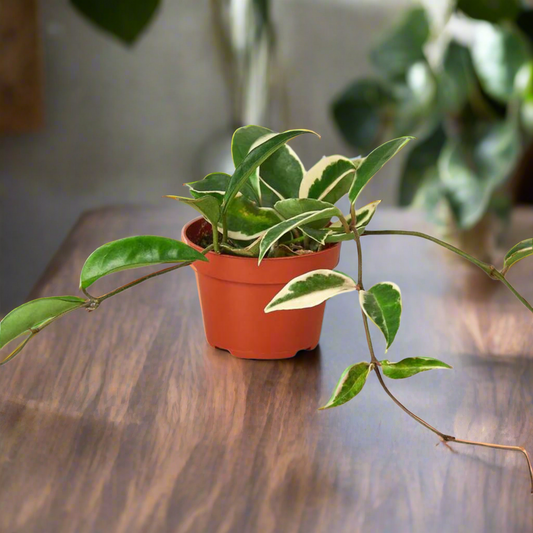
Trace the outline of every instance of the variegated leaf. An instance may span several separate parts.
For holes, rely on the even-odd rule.
[[[306,226],[316,221],[323,220],[328,220],[333,216],[338,216],[343,214],[335,207],[331,208],[318,211],[303,213],[292,218],[279,223],[269,229],[263,236],[260,246],[259,264],[269,250],[282,236],[296,228],[302,226]]]
[[[226,215],[227,223],[228,237],[235,240],[242,240],[246,241],[256,239],[264,234],[270,228],[278,224],[282,219],[274,209],[270,208],[259,207],[242,195],[235,198],[230,205]],[[221,222],[218,227],[222,231]]]
[[[372,219],[376,211],[377,207],[381,202],[381,199],[370,203],[361,208],[356,211],[356,225],[357,229],[366,227]],[[344,228],[340,222],[336,222],[330,225],[330,227],[335,230],[341,230]],[[349,224],[351,221],[351,215],[348,215],[346,218]]]
[[[299,228],[303,234],[316,242],[322,245],[326,244],[327,240],[334,232],[328,228],[322,229],[316,229],[312,227],[303,226]]]
[[[186,183],[185,185],[190,189],[191,194],[195,199],[207,195],[222,199],[229,184],[231,177],[229,174],[216,172],[209,174],[203,179],[198,181]],[[258,200],[257,196],[250,183],[246,183],[241,190],[242,194],[249,199],[256,201]]]
[[[343,373],[336,387],[328,401],[320,410],[336,407],[348,402],[360,393],[366,382],[368,376],[371,370],[371,365],[367,362],[362,362],[349,366]]]
[[[288,219],[301,214],[304,213],[321,210],[335,207],[331,203],[309,198],[291,198],[285,200],[279,201],[274,205],[274,209],[280,213],[283,218]],[[321,219],[309,225],[316,229],[326,226],[329,221],[328,219]]]
[[[231,201],[244,186],[256,169],[267,160],[270,156],[284,145],[290,140],[297,136],[308,133],[318,134],[309,130],[290,130],[282,133],[276,134],[249,152],[237,167],[230,180],[222,202],[222,214],[225,214]]]
[[[305,172],[303,165],[298,156],[290,146],[285,145],[269,157],[250,177],[250,181],[259,197],[260,204],[264,206],[273,206],[275,202],[281,199],[297,197],[300,184]],[[249,152],[277,134],[271,130],[260,126],[251,125],[240,128],[234,133],[232,141],[232,155],[235,166],[239,165]]]
[[[299,193],[299,198],[312,198],[328,202],[333,204],[336,202],[349,191],[353,181],[356,169],[356,164],[348,158],[338,155],[324,157],[308,170],[304,176],[300,186]]]
[[[220,218],[220,210],[221,198],[209,195],[205,195],[198,198],[181,197],[179,196],[167,195],[164,197],[173,199],[190,206],[202,214],[207,221],[209,221],[212,227],[216,227]]]
[[[386,352],[392,344],[399,328],[402,309],[402,302],[400,289],[397,285],[391,282],[382,282],[375,285],[370,289],[366,291],[359,291],[359,297],[361,306],[364,312],[367,316],[382,332],[386,341]]]
[[[355,203],[359,195],[363,189],[377,172],[394,156],[414,137],[401,137],[387,142],[378,147],[374,150],[366,157],[357,170],[356,175],[349,191],[349,198],[351,203]]]
[[[394,379],[401,379],[410,377],[421,372],[436,369],[451,369],[451,366],[443,362],[433,358],[425,357],[415,357],[404,359],[396,363],[385,360],[380,361],[384,376]]]
[[[207,175],[204,179],[197,181],[184,184],[189,188],[192,196],[196,198],[206,195],[217,196],[222,200],[229,183],[231,177],[229,174],[216,172]]]
[[[299,276],[290,281],[271,301],[265,308],[265,313],[269,313],[275,311],[307,308],[316,306],[322,303],[328,299],[339,294],[356,290],[356,282],[350,277],[340,272],[326,269],[319,269]]]
[[[505,275],[510,268],[516,263],[521,260],[529,256],[533,256],[533,238],[529,238],[522,241],[517,244],[509,250],[504,259],[504,263],[502,273]]]

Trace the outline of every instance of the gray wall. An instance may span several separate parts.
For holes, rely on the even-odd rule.
[[[163,202],[161,195],[182,192],[181,183],[201,178],[201,150],[217,132],[226,129],[229,118],[228,99],[212,34],[209,0],[166,0],[154,24],[134,49],[128,49],[92,28],[69,8],[67,0],[41,1],[46,85],[46,126],[41,132],[0,138],[0,312],[20,304],[83,209],[109,204]],[[391,23],[391,3],[356,0],[277,1],[275,5],[281,56],[287,79],[288,116],[284,127],[307,127],[322,133],[322,142],[309,139],[293,143],[307,165],[325,154],[350,153],[333,128],[327,109],[332,97],[354,77],[370,71],[365,54],[381,28]],[[394,181],[384,177],[367,196],[377,195],[390,203],[394,195]]]

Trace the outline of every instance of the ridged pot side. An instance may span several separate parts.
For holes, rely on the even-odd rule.
[[[319,342],[325,307],[325,303],[312,308],[264,313],[264,308],[286,283],[295,277],[315,269],[332,269],[338,264],[340,256],[340,244],[335,244],[322,251],[301,256],[264,259],[259,266],[256,258],[247,258],[209,252],[206,256],[210,262],[196,262],[191,266],[195,272],[207,341],[211,346],[226,350],[236,357],[250,359],[283,359],[293,357],[298,351],[315,349]],[[203,250],[198,244],[203,236],[211,233],[211,225],[200,217],[188,223],[182,230],[182,240],[197,250]]]

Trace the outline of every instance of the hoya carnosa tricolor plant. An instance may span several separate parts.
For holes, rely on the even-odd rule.
[[[340,155],[325,156],[307,171],[296,153],[287,144],[292,138],[314,132],[302,129],[276,133],[261,126],[246,126],[237,130],[233,136],[231,150],[235,168],[233,174],[213,173],[200,180],[187,183],[191,196],[168,196],[195,209],[211,224],[212,232],[206,238],[201,252],[177,240],[156,236],[129,237],[103,245],[90,255],[81,271],[80,289],[85,297],[63,296],[41,298],[28,302],[6,315],[0,323],[0,350],[18,339],[23,340],[1,360],[0,365],[12,359],[43,329],[65,314],[80,308],[93,312],[104,301],[144,281],[198,261],[207,261],[209,252],[247,257],[260,263],[266,258],[308,254],[342,241],[352,241],[357,249],[357,280],[346,273],[324,269],[308,272],[290,281],[266,306],[265,313],[284,312],[316,306],[337,295],[358,291],[357,304],[361,310],[363,326],[368,345],[370,360],[356,363],[345,369],[330,398],[321,409],[328,409],[345,404],[361,392],[372,370],[384,390],[401,409],[445,442],[476,445],[521,452],[527,460],[533,492],[533,469],[526,450],[520,447],[462,440],[438,430],[407,409],[390,391],[383,378],[402,379],[430,370],[452,368],[445,363],[424,354],[411,354],[397,362],[378,358],[373,347],[369,323],[369,318],[383,334],[387,352],[398,334],[402,310],[402,294],[395,282],[383,281],[366,290],[363,285],[361,237],[385,235],[415,236],[438,244],[477,266],[492,279],[502,282],[531,313],[533,308],[506,279],[506,274],[515,263],[533,255],[533,239],[529,238],[515,245],[506,255],[501,269],[479,260],[443,241],[419,232],[396,230],[367,230],[379,204],[379,200],[360,207],[356,206],[361,192],[378,171],[413,138],[403,137],[386,142],[364,157],[351,158]],[[99,297],[93,296],[88,290],[98,279],[115,272],[158,264],[171,264],[164,269],[151,273]],[[343,213],[336,204],[344,197],[348,197],[349,213]]]

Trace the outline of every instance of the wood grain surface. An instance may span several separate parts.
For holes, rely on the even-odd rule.
[[[406,416],[385,396],[373,374],[356,400],[327,412],[317,412],[346,366],[368,358],[358,306],[353,293],[328,301],[320,348],[285,361],[264,362],[239,360],[205,343],[193,272],[187,268],[149,282],[104,303],[94,314],[79,310],[41,333],[18,359],[0,369],[0,525],[1,533],[272,532],[426,532],[513,533],[533,531],[533,499],[523,458],[520,454],[455,445],[456,454],[439,444],[435,436]],[[390,388],[408,407],[441,430],[461,438],[524,445],[533,453],[533,318],[506,289],[428,242],[409,237],[377,236],[363,239],[366,286],[389,279],[402,287],[404,302],[402,325],[388,358],[395,361],[408,356],[433,356],[452,364],[455,370],[423,373],[406,380],[389,381]],[[179,238],[181,227],[192,214],[186,209],[110,208],[85,214],[73,230],[31,296],[76,294],[78,273],[88,253],[106,241],[136,234],[156,234]],[[425,229],[415,214],[382,210],[371,229]],[[526,296],[533,301],[532,262],[521,261],[508,276]],[[521,211],[516,218],[508,240],[514,242],[533,234],[533,212]],[[355,247],[345,243],[339,269],[355,275]],[[101,293],[136,276],[128,271],[99,283]],[[373,330],[377,351],[383,354],[384,344],[378,331]]]
[[[0,0],[0,133],[16,133],[33,131],[41,126],[43,121],[43,100],[42,57],[39,34],[38,13],[38,0]]]

